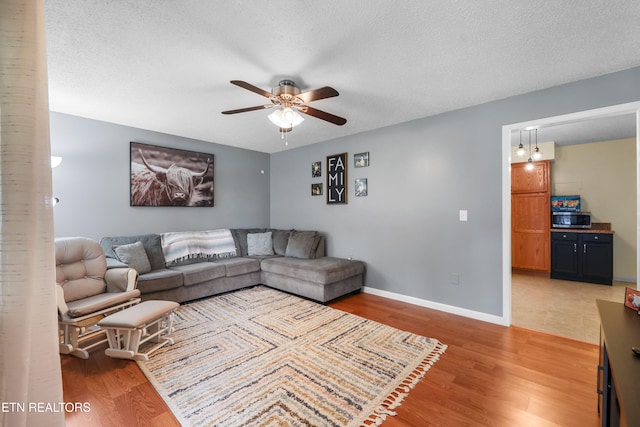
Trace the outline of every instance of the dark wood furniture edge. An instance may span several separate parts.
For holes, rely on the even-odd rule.
[[[640,359],[632,354],[631,347],[640,347],[640,316],[634,311],[626,307],[622,303],[600,300],[596,301],[600,315],[603,337],[607,350],[621,415],[623,419],[620,425],[633,426],[640,426],[640,407],[638,403],[640,398]]]

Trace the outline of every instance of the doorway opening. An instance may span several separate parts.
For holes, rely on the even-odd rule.
[[[502,184],[503,208],[502,212],[503,256],[503,323],[510,326],[512,322],[512,279],[511,256],[511,197],[510,164],[512,132],[534,127],[546,127],[574,123],[589,120],[633,114],[635,118],[636,172],[636,179],[637,205],[640,203],[640,101],[618,105],[540,119],[517,123],[503,126],[502,131]],[[640,208],[636,206],[636,247],[640,249]],[[640,250],[636,257],[636,276],[640,271]]]

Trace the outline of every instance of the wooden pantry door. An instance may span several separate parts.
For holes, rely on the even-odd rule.
[[[528,171],[525,167],[527,163],[516,163],[511,165],[511,177],[512,191],[511,195],[512,261],[512,268],[550,272],[550,161],[545,161],[534,162],[534,170]]]

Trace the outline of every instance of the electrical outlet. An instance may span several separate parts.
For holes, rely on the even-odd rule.
[[[459,285],[460,281],[459,273],[450,273],[450,284],[453,285]]]

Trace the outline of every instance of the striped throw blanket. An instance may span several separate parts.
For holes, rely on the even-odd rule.
[[[161,241],[163,253],[167,264],[192,258],[224,258],[236,255],[236,249],[234,240],[229,229],[221,229],[217,230],[198,231],[188,232],[169,232],[161,234]]]

